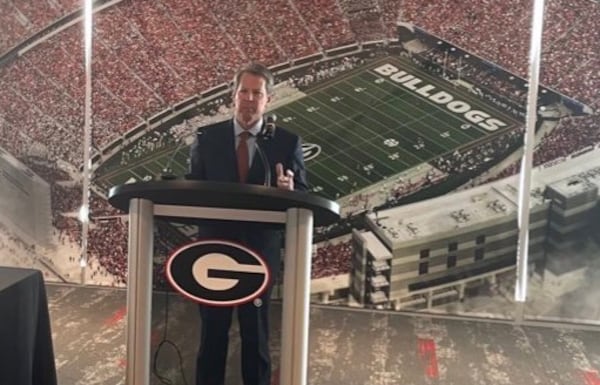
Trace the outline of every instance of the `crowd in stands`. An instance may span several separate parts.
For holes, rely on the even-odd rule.
[[[59,239],[63,244],[72,243],[79,245],[81,242],[81,223],[77,216],[78,211],[82,201],[82,185],[77,185],[69,187],[54,183],[50,185],[52,213],[52,225],[58,231]]]
[[[381,209],[385,207],[395,207],[401,199],[405,197],[413,194],[423,189],[431,186],[445,180],[446,176],[439,171],[441,170],[431,169],[414,180],[410,179],[405,180],[401,178],[394,183],[389,190],[386,191],[386,198],[384,203],[380,204],[374,204],[369,208],[370,210],[377,209]]]
[[[320,46],[325,50],[353,42],[355,38],[351,30],[347,19],[338,6],[336,2],[324,0],[292,0],[291,4],[297,8],[298,12],[301,16],[297,22],[292,22],[292,25],[299,29],[304,25],[309,29],[310,33],[314,35]]]
[[[351,258],[353,251],[352,243],[350,239],[349,241],[334,243],[326,243],[325,245],[318,248],[312,257],[312,265],[311,278],[313,279],[350,273],[351,267]]]
[[[269,64],[276,64],[372,36],[394,36],[393,25],[398,20],[412,22],[462,47],[521,75],[526,75],[528,25],[530,12],[524,3],[516,1],[491,3],[483,0],[458,5],[449,0],[425,4],[416,1],[366,0],[332,2],[319,0],[279,0],[266,3],[240,1],[211,4],[204,0],[193,3],[178,0],[167,2],[121,2],[96,14],[93,92],[94,107],[93,132],[95,147],[101,148],[154,114],[186,98],[229,80],[235,69],[248,60],[259,60]],[[83,119],[84,83],[81,23],[60,32],[0,69],[0,108],[8,125],[31,141],[45,143],[53,157],[78,165],[81,161],[81,136]],[[595,105],[600,81],[594,71],[600,59],[597,54],[598,29],[593,27],[600,16],[600,6],[585,0],[556,0],[549,2],[547,20],[545,38],[542,83]],[[29,31],[35,31],[73,10],[75,1],[25,0],[1,15],[6,21],[3,27],[13,39],[24,39],[25,31],[10,33],[13,25],[26,25]],[[471,75],[492,88],[507,87],[488,74],[475,72]],[[522,100],[524,96],[517,91],[516,99]],[[503,14],[502,23],[496,16]]]
[[[492,69],[486,69],[458,56],[446,53],[444,47],[434,47],[428,51],[423,55],[438,66],[438,70],[442,73],[444,65],[447,70],[446,76],[451,70],[454,76],[460,76],[461,79],[467,78],[475,84],[486,87],[490,90],[500,95],[504,96],[521,105],[525,105],[527,97],[526,87],[525,89],[522,84],[513,83],[497,77]]]
[[[396,206],[402,199],[415,193],[425,188],[430,187],[445,180],[448,174],[427,164],[424,164],[408,170],[391,178],[387,178],[381,182],[363,189],[360,193],[338,200],[340,207],[340,214],[344,221],[350,221],[355,217],[374,211]],[[329,229],[323,233],[333,230]]]
[[[51,194],[52,210],[56,215],[65,214],[76,214],[82,202],[82,186],[77,184],[69,187],[54,183],[50,185]]]
[[[123,215],[124,213],[110,205],[107,200],[99,196],[95,193],[91,193],[89,205],[90,205],[90,217],[93,218]]]
[[[558,158],[567,156],[583,149],[600,143],[600,115],[594,115],[590,116],[562,118],[559,125],[548,134],[542,137],[534,155],[534,167]]]
[[[88,256],[97,260],[104,269],[115,278],[115,284],[125,284],[127,276],[127,252],[128,248],[127,243],[127,224],[120,218],[113,218],[95,221],[89,231],[88,252]]]
[[[167,2],[122,2],[96,14],[93,77],[93,139],[96,148],[101,148],[158,112],[182,100],[229,80],[242,63],[253,59],[273,65],[353,41],[353,37],[341,12],[332,2],[324,8],[311,1],[292,4],[282,0],[269,2],[265,10],[256,13],[251,10],[265,4],[242,1],[210,4],[201,0],[192,5],[186,0]],[[82,159],[81,140],[84,112],[84,74],[81,23],[68,28],[49,38],[6,67],[0,68],[0,110],[7,112],[4,118],[12,130],[19,131],[27,138],[48,145],[51,156],[79,165]],[[44,13],[58,20],[58,13]],[[25,1],[22,6],[28,10],[30,1]],[[42,0],[40,4],[51,4],[46,0]]]
[[[289,80],[291,84],[299,89],[303,89],[321,81],[333,78],[343,72],[348,71],[360,65],[364,64],[364,60],[357,57],[346,57],[339,61],[334,60],[330,62],[324,63],[321,65],[317,64],[310,68],[303,76],[292,76]]]
[[[115,279],[115,285],[126,284],[127,274],[127,225],[120,217],[96,221],[90,230],[89,247],[89,255],[100,263],[95,274],[111,274]],[[312,279],[349,273],[351,268],[351,257],[353,250],[351,240],[334,243],[327,242],[324,246],[318,247],[312,257]],[[155,259],[153,277],[154,288],[168,288],[165,272],[166,259],[173,253],[177,246],[164,240],[169,238],[157,227],[155,236],[156,240],[154,253]],[[100,269],[100,265],[104,270]]]
[[[275,37],[288,59],[301,58],[319,51],[320,45],[314,36],[314,32],[307,28],[299,28],[302,21],[302,16],[297,7],[290,6],[291,3],[287,0],[274,0],[258,4],[255,0],[254,5],[265,9],[267,15],[278,15],[262,23],[263,27],[270,33],[271,37]]]
[[[51,185],[57,182],[63,181],[67,181],[71,180],[70,175],[66,172],[62,170],[55,164],[49,163],[44,159],[37,159],[34,157],[22,157],[21,161],[26,165],[36,174]]]
[[[554,13],[556,24],[544,23],[548,27],[543,37],[551,40],[545,45],[542,55],[541,81],[546,84],[560,91],[566,95],[574,97],[598,109],[600,105],[599,95],[597,91],[600,87],[600,76],[597,71],[600,64],[600,31],[596,24],[600,16],[600,4],[596,2],[559,0],[560,7],[550,1],[550,10],[556,7],[556,13]]]
[[[386,35],[383,25],[382,13],[377,0],[340,0],[339,2],[342,9],[348,18],[350,27],[355,36],[357,41],[368,41],[385,39]]]
[[[523,133],[522,129],[514,129],[496,137],[492,140],[480,145],[462,150],[457,150],[448,155],[439,157],[432,161],[433,166],[449,174],[459,175],[467,173],[473,175],[479,172],[486,167],[486,164],[490,165],[494,164],[503,157],[515,150],[518,145],[522,143],[522,139]]]
[[[61,213],[53,212],[53,225],[58,231],[59,241],[63,244],[71,243],[77,245],[81,245],[81,223],[78,219],[74,217],[61,215]]]
[[[418,1],[402,1],[401,19],[413,23],[438,36],[466,50],[474,53],[522,77],[527,78],[528,70],[528,53],[531,18],[531,9],[529,3],[516,0],[499,2],[480,0],[459,3],[449,0],[445,0],[424,4]],[[542,84],[596,107],[600,106],[597,91],[600,86],[600,79],[595,71],[600,64],[598,41],[600,33],[596,25],[600,15],[600,5],[596,2],[581,0],[554,0],[548,2],[545,18],[543,40],[541,74],[540,80]]]
[[[127,150],[121,151],[121,165],[126,165],[131,161],[143,157],[149,153],[157,151],[164,148],[169,145],[173,144],[175,140],[171,134],[167,132],[161,132],[155,131],[137,141],[130,147]]]
[[[242,63],[253,60],[275,65],[356,41],[395,36],[397,20],[411,22],[461,47],[522,76],[526,76],[530,13],[527,3],[515,0],[500,2],[477,0],[462,3],[448,0],[424,3],[416,0],[275,0],[266,2],[237,0],[220,2],[172,0],[168,1],[123,1],[96,14],[93,74],[93,143],[96,148],[103,147],[152,116],[182,100],[229,80]],[[25,160],[34,144],[43,144],[51,161],[63,160],[78,168],[82,162],[85,83],[81,24],[77,23],[49,38],[11,62],[0,66],[0,145]],[[600,108],[599,46],[600,5],[586,0],[552,0],[547,3],[541,83]],[[4,52],[80,7],[81,2],[73,0],[19,0],[0,4],[0,52]],[[540,144],[535,162],[540,164],[599,141],[597,117],[567,119]],[[34,162],[30,166],[52,184],[53,223],[63,237],[80,243],[80,223],[70,215],[79,208],[82,188],[54,183],[68,179],[65,174]],[[90,233],[90,250],[109,272],[124,280],[126,226],[117,218],[95,223]],[[522,137],[516,129],[481,147],[455,152],[433,162],[435,167],[449,174],[471,171],[489,162]],[[315,259],[315,275],[322,276],[345,269],[350,246],[344,243],[318,249]],[[523,92],[474,67],[465,66],[461,71],[486,86],[520,102],[524,100]],[[303,78],[296,79],[296,85],[301,86],[337,75],[337,66],[317,70]],[[91,201],[92,216],[114,216],[118,213],[104,201],[93,195]],[[390,190],[394,200],[422,185],[419,181]],[[361,63],[353,60],[338,63],[340,71]],[[161,145],[151,140],[136,152]],[[434,60],[442,60],[442,52],[433,50],[430,54]],[[448,64],[456,69],[459,64],[452,56]],[[340,262],[329,266],[327,260]]]
[[[600,114],[590,116],[562,118],[557,127],[549,133],[543,136],[535,149],[533,160],[533,167],[537,167],[556,160],[563,160],[569,155],[586,149],[594,146],[600,143]],[[484,181],[489,182],[513,175],[520,172],[520,160],[511,164],[496,175]]]
[[[82,7],[82,2],[78,0],[20,0],[16,2],[5,1],[0,4],[0,55],[9,49],[48,26],[53,24],[59,19]]]

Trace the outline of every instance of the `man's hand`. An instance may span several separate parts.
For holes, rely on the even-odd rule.
[[[290,190],[294,190],[294,175],[293,171],[289,169],[284,173],[283,165],[281,163],[277,163],[276,165],[277,183],[277,187],[283,189]]]

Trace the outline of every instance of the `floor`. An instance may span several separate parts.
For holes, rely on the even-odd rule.
[[[411,384],[480,385],[488,384],[533,385],[600,385],[600,334],[598,330],[578,330],[561,327],[518,326],[494,321],[463,320],[396,313],[373,312],[337,307],[311,307],[310,323],[309,384],[380,385]],[[125,325],[125,291],[119,289],[97,288],[49,284],[47,288],[59,385],[111,385],[124,384],[126,357],[124,329]],[[171,294],[168,301],[168,318],[166,336],[175,344],[164,343],[155,358],[158,373],[174,384],[193,384],[199,320],[195,305]],[[152,353],[165,336],[166,294],[156,293],[153,299]],[[239,366],[240,344],[234,324],[230,346],[227,384],[241,384]],[[272,307],[272,355],[275,368],[279,359],[281,306],[276,303]],[[157,376],[153,375],[151,384],[161,384]],[[182,362],[180,366],[176,348],[181,352]]]

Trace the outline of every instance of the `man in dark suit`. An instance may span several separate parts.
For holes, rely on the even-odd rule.
[[[273,74],[265,67],[255,63],[242,68],[234,77],[234,114],[233,119],[199,129],[190,153],[190,173],[187,178],[224,182],[263,184],[265,179],[264,166],[256,148],[257,143],[263,151],[271,169],[271,186],[289,190],[308,190],[300,137],[280,127],[276,127],[271,138],[266,141],[258,136],[265,131],[264,115],[267,105],[271,101],[274,82]],[[271,367],[268,345],[269,326],[268,319],[271,286],[260,297],[251,302],[237,307],[237,312],[242,343],[242,375],[244,385],[270,385]],[[198,353],[196,380],[197,385],[224,385],[229,330],[234,308],[199,305],[202,322],[200,348]],[[279,270],[282,241],[282,230],[269,225],[246,222],[211,221],[199,225],[199,237],[226,239],[240,243],[263,256],[271,271],[273,281]]]

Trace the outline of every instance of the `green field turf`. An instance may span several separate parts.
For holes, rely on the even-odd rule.
[[[517,122],[485,102],[451,85],[420,70],[409,62],[394,58],[387,58],[333,79],[308,91],[307,96],[276,109],[279,124],[302,136],[304,143],[319,146],[321,151],[317,157],[307,160],[308,176],[312,191],[329,198],[337,198],[358,190],[417,165],[431,160],[456,149],[477,142],[482,142],[501,131],[489,132],[468,122],[462,115],[456,114],[411,91],[374,71],[381,64],[390,63],[403,69],[481,110],[501,119],[509,124],[504,130],[513,128]],[[110,172],[103,172],[101,167],[97,172],[96,183],[103,188],[122,183],[132,177],[140,180],[146,175],[159,175],[175,148],[169,147]],[[177,175],[184,175],[187,169],[186,161],[189,149],[184,145],[177,152],[171,167]]]

